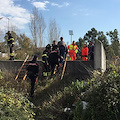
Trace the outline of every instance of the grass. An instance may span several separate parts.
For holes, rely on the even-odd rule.
[[[63,112],[65,107],[71,106],[74,101],[74,100],[70,95],[69,91],[66,91],[65,88],[70,86],[72,81],[75,81],[75,79],[70,76],[66,74],[62,80],[61,81],[60,76],[58,72],[56,75],[51,78],[47,79],[42,79],[40,76],[37,83],[35,86],[35,91],[34,98],[29,98],[30,86],[30,81],[31,80],[27,79],[22,83],[21,84],[21,80],[18,80],[17,82],[13,79],[15,79],[15,74],[9,73],[6,71],[7,72],[3,73],[4,79],[0,80],[0,86],[4,86],[6,88],[14,88],[15,90],[16,91],[20,93],[24,93],[24,97],[25,95],[36,107],[34,110],[36,114],[35,118],[36,120],[40,119],[45,120],[64,120],[65,116],[64,112]]]
[[[44,120],[60,120],[64,119],[64,112],[63,112],[65,107],[67,107],[69,103],[68,103],[67,99],[68,99],[69,96],[70,98],[70,93],[67,91],[65,91],[65,87],[68,87],[71,83],[71,82],[75,80],[76,79],[72,78],[71,77],[66,75],[62,81],[60,78],[61,77],[56,76],[53,78],[45,80],[45,79],[41,81],[40,82],[40,78],[36,86],[35,95],[33,99],[31,100],[37,108],[38,110],[36,112],[37,114],[36,119],[39,119],[39,116],[42,120],[46,119]],[[74,102],[73,98],[71,104]]]

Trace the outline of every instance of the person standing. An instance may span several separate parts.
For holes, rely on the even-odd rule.
[[[75,42],[74,40],[73,43],[68,46],[68,51],[70,59],[71,60],[73,61],[76,60],[77,56],[76,58],[76,55],[78,51],[78,47]]]
[[[83,46],[82,51],[82,59],[83,61],[87,61],[88,59],[88,50],[89,52],[86,42]]]
[[[11,34],[9,30],[7,34],[8,36],[8,42],[7,40],[8,44],[8,45],[10,49],[10,59],[8,60],[14,60],[14,53],[13,49],[14,45],[14,39]]]
[[[60,55],[63,57],[63,61],[65,58],[65,53],[67,53],[67,47],[64,41],[63,42],[63,37],[60,37],[60,40],[57,45],[58,45],[60,51]]]
[[[32,61],[29,62],[27,66],[27,71],[28,71],[27,75],[30,79],[31,81],[31,85],[30,96],[33,97],[34,93],[34,89],[36,81],[37,82],[39,70],[39,64],[37,63],[38,57],[39,56],[35,55],[34,56],[32,60]]]
[[[58,47],[56,40],[54,40],[52,46],[52,51],[53,51],[59,48]]]
[[[93,61],[94,59],[94,45],[92,41],[90,41],[89,45],[90,45],[89,49],[89,53],[90,59],[91,60]]]
[[[62,59],[62,55],[61,57],[59,53],[59,48],[57,47],[51,51],[48,58],[49,63],[51,70],[51,75],[55,74],[54,73],[55,68],[58,70],[59,65],[62,61],[63,57]]]
[[[51,51],[51,45],[49,44],[45,47],[47,48],[43,51],[42,58],[43,68],[44,66],[43,71],[43,77],[45,77],[49,76],[51,72],[50,71],[50,67],[48,62],[48,58],[49,54]]]

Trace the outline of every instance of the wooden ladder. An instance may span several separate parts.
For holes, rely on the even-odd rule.
[[[28,54],[22,65],[18,72],[18,73],[15,78],[15,81],[19,80],[18,79],[18,77],[21,81],[22,80],[26,72],[27,58],[28,60],[29,56]]]

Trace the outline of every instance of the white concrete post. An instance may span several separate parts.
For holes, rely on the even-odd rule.
[[[94,69],[97,70],[97,69],[101,71],[101,72],[105,72],[106,68],[106,56],[105,51],[103,45],[101,41],[96,41],[94,48]]]

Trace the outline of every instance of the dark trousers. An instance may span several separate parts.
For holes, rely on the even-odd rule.
[[[36,76],[29,76],[29,77],[31,81],[31,86],[30,95],[33,95],[34,94],[35,84],[36,80]]]
[[[94,61],[94,54],[92,52],[90,55],[90,60]]]
[[[43,64],[43,68],[44,66],[43,71],[46,72],[50,72],[50,66],[44,63]]]
[[[54,69],[55,70],[57,64],[57,70],[59,66],[59,63],[50,63],[51,71],[51,75],[55,74],[54,73]]]
[[[50,75],[50,66],[45,63],[43,63],[43,74],[42,72],[43,77],[46,77]]]
[[[14,58],[13,47],[14,47],[13,44],[9,44],[10,52],[10,60],[14,60]]]
[[[60,56],[64,57],[63,58],[62,62],[63,60],[64,62],[65,56],[65,48],[66,47],[62,46],[58,49],[60,49]]]

